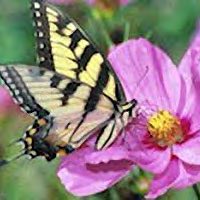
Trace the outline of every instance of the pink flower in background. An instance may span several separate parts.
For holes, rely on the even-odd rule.
[[[7,114],[9,114],[9,112],[13,110],[14,107],[16,110],[17,106],[16,107],[10,95],[6,89],[4,87],[0,86],[0,116]]]
[[[144,39],[131,40],[120,45],[109,54],[109,59],[112,65],[123,85],[128,100],[135,98],[140,102],[140,117],[127,127],[125,141],[120,138],[116,143],[106,150],[102,151],[95,151],[92,146],[84,147],[71,154],[63,159],[58,171],[58,175],[67,190],[77,196],[84,196],[93,194],[104,190],[110,187],[132,170],[134,163],[138,165],[143,169],[153,173],[154,175],[147,198],[155,198],[163,194],[170,188],[180,189],[192,185],[200,180],[200,125],[199,121],[200,117],[200,55],[200,38],[196,38],[186,54],[183,58],[178,69],[173,63],[169,57],[160,49]]]
[[[60,4],[66,4],[67,5],[75,3],[77,0],[49,0],[49,2]]]
[[[84,1],[90,5],[95,5],[100,3],[105,4],[111,3],[112,4],[120,5],[124,6],[128,4],[131,0],[86,0]],[[68,4],[66,5],[72,4],[81,0],[48,0],[51,2],[61,4]]]
[[[124,6],[128,4],[130,1],[131,0],[109,0],[111,1],[105,0],[84,0],[89,4],[94,5],[99,2],[113,2],[113,5],[115,2],[115,4]]]

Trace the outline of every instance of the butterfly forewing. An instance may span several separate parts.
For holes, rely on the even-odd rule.
[[[101,53],[100,53],[92,42],[73,20],[68,17],[64,17],[61,13],[51,6],[42,0],[32,0],[32,4],[33,18],[35,23],[36,29],[37,51],[38,51],[39,63],[40,66],[52,70],[54,70],[66,76],[80,81],[85,83],[91,86],[95,89],[98,88],[100,92],[105,94],[114,100],[120,102],[124,102],[125,100],[124,93],[120,83],[111,67],[109,63]]]
[[[5,83],[11,93],[12,96],[16,103],[20,106],[22,110],[33,116],[37,118],[45,116],[49,114],[49,112],[40,105],[39,105],[34,96],[32,96],[28,87],[25,82],[29,82],[30,79],[32,79],[34,78],[29,75],[28,77],[25,73],[22,81],[22,77],[18,75],[25,68],[19,68],[19,70],[14,69],[16,68],[12,68],[1,66],[0,67],[0,76]],[[47,76],[43,76],[42,80],[40,81],[45,81],[49,80]]]

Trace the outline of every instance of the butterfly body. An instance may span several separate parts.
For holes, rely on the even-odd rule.
[[[111,66],[104,56],[100,53],[96,47],[74,21],[67,17],[64,18],[62,14],[43,0],[32,0],[32,6],[33,18],[36,28],[36,33],[37,49],[39,62],[38,67],[34,66],[10,65],[12,66],[0,66],[0,77],[8,88],[17,104],[27,113],[34,117],[34,122],[25,132],[24,137],[19,140],[24,144],[24,154],[28,155],[32,158],[39,156],[44,156],[47,160],[51,160],[58,155],[69,153],[80,147],[92,136],[97,136],[95,147],[99,150],[109,147],[117,138],[129,122],[136,117],[137,111],[137,103],[135,99],[127,103],[121,84]]]

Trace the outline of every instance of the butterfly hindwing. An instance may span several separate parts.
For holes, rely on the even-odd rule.
[[[20,106],[22,110],[33,116],[37,118],[45,116],[49,114],[49,112],[38,104],[34,97],[35,96],[32,96],[29,90],[29,89],[25,83],[26,79],[30,79],[30,77],[24,76],[22,81],[22,78],[19,74],[20,68],[19,71],[12,67],[13,68],[1,66],[0,69],[0,76],[8,88],[12,95],[15,102]],[[44,75],[43,79],[46,80],[49,78],[45,76]]]
[[[122,130],[123,129],[123,125],[120,119],[118,118],[114,118],[108,122],[100,131],[100,133],[97,138],[96,143],[96,147],[99,151],[99,149],[104,149],[110,146],[114,141]]]
[[[93,88],[83,83],[78,82],[54,72],[34,66],[0,66],[0,76],[9,89],[13,96],[13,97],[23,110],[32,115],[36,118],[34,123],[26,132],[24,142],[35,141],[30,144],[34,144],[43,143],[43,151],[48,152],[51,146],[50,154],[53,152],[52,147],[66,148],[64,147],[69,146],[73,148],[78,148],[93,134],[100,131],[101,136],[104,132],[105,128],[110,121],[113,121],[115,109],[112,101],[105,95],[96,93],[91,96],[91,92]],[[107,138],[103,145],[99,144],[98,148],[103,148],[107,143],[109,144],[113,140],[111,136],[109,140],[108,131],[113,131],[108,127],[104,138]],[[32,150],[37,150],[37,154],[41,155],[42,150],[38,151],[40,146],[32,146]],[[33,156],[33,151],[31,151],[31,155]]]
[[[36,30],[37,50],[39,59],[39,66],[46,68],[56,71],[61,74],[74,79],[79,80],[95,88],[98,88],[99,92],[106,94],[108,96],[114,100],[120,102],[124,102],[125,100],[124,93],[122,87],[111,66],[102,54],[98,51],[96,47],[86,35],[74,21],[68,17],[65,17],[58,11],[43,0],[32,0],[33,21],[35,22]]]

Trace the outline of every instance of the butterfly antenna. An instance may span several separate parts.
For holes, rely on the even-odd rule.
[[[138,81],[137,86],[134,92],[134,97],[136,93],[138,91],[139,87],[140,86],[142,82],[145,78],[149,70],[149,68],[147,65],[146,68],[143,74],[139,80]]]
[[[18,155],[13,158],[9,159],[0,159],[0,168],[14,161],[19,159],[20,158],[25,155],[24,151],[23,153]]]
[[[18,155],[13,158],[9,159],[0,159],[0,169],[3,165],[4,166],[12,162],[13,161],[17,160],[23,156],[25,155],[25,149],[24,148],[20,150],[20,154]],[[21,144],[19,143],[23,141],[23,139],[21,138],[16,140],[15,140],[11,142],[6,146],[9,147],[10,147],[16,144]]]
[[[19,144],[24,141],[23,140],[21,137],[20,139],[14,140],[10,142],[7,146],[8,147],[10,147],[16,144]]]
[[[10,162],[6,160],[0,160],[0,167],[1,167],[8,164]]]

